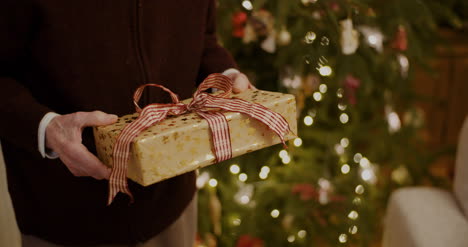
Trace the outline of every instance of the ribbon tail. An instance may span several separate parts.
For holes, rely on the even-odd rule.
[[[113,164],[109,182],[108,206],[112,203],[119,191],[127,194],[130,198],[132,204],[134,200],[133,196],[128,187],[127,178],[127,173],[128,161],[130,157],[130,146],[133,139],[150,126],[160,121],[165,118],[169,109],[158,109],[158,106],[149,106],[144,108],[138,119],[126,126],[118,136],[113,148]]]
[[[126,177],[122,178],[117,175],[119,172],[116,171],[119,169],[113,169],[111,175],[109,182],[109,186],[108,199],[107,206],[109,206],[113,201],[118,193],[121,192],[127,194],[130,198],[130,203],[134,203],[134,198],[132,193],[131,192],[128,187],[128,183],[126,181]],[[124,181],[126,182],[121,182]]]
[[[218,162],[224,161],[232,158],[232,149],[230,135],[229,126],[225,115],[219,112],[207,112],[197,111],[197,115],[198,114],[205,119],[206,119],[210,127],[211,132],[212,136],[214,149],[217,161]]]
[[[127,135],[128,132],[132,132],[132,130],[138,126],[138,122],[134,122],[133,126],[129,125],[124,129],[119,137],[116,142],[114,147],[113,154],[114,163],[112,169],[109,181],[109,192],[108,201],[107,205],[109,206],[113,201],[116,196],[120,191],[130,196],[131,202],[133,202],[133,196],[128,188],[127,179],[127,163],[129,159],[129,155],[130,143],[136,134],[131,134]]]
[[[109,188],[107,206],[110,206],[113,201],[115,197],[119,191],[115,190],[113,190],[110,186]]]

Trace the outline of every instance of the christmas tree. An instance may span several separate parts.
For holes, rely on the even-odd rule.
[[[428,183],[444,186],[444,182],[433,177],[426,168],[435,156],[426,151],[424,143],[419,136],[419,130],[424,124],[424,117],[421,109],[416,106],[418,98],[410,85],[415,67],[427,67],[426,63],[436,42],[438,22],[443,21],[459,28],[463,24],[450,9],[457,4],[452,1],[444,5],[436,1],[402,0],[387,1],[369,0],[221,0],[218,7],[218,33],[224,46],[232,52],[242,70],[259,89],[286,92],[297,96],[299,137],[291,142],[287,150],[277,146],[259,151],[201,170],[197,182],[199,189],[199,233],[198,242],[200,246],[336,246],[344,244],[352,246],[369,246],[379,241],[386,202],[391,192],[401,186]]]

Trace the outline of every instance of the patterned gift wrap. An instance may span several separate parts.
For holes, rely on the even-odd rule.
[[[169,116],[164,120],[150,127],[138,135],[133,141],[130,149],[131,154],[128,163],[128,170],[127,177],[140,184],[146,186],[203,167],[216,163],[211,135],[207,121],[203,119],[195,113],[188,113],[180,116]],[[234,157],[280,143],[280,138],[265,125],[240,113],[230,112],[224,112],[229,124],[232,149],[232,156]],[[280,93],[256,90],[248,90],[240,94],[233,95],[233,97],[260,104],[282,115],[289,124],[291,132],[283,137],[287,140],[294,139],[297,132],[296,111],[296,105],[294,96]],[[122,116],[115,124],[93,128],[98,156],[105,165],[113,166],[112,154],[114,144],[118,136],[126,125],[137,119],[138,113]],[[181,102],[188,103],[192,100],[188,99]]]

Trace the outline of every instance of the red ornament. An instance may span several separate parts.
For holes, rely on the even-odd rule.
[[[310,184],[296,184],[292,189],[292,193],[295,194],[299,194],[301,200],[305,201],[318,198],[318,193],[314,186],[313,186]]]
[[[359,87],[360,87],[361,81],[357,78],[351,75],[347,75],[344,81],[344,84],[346,92],[347,97],[350,104],[354,105],[357,103],[356,92]]]
[[[406,51],[408,46],[407,35],[407,33],[405,27],[400,25],[397,30],[395,38],[392,43],[391,46],[393,49],[400,51]]]
[[[203,244],[203,241],[198,232],[196,235],[195,242],[195,246],[198,246]]]
[[[242,235],[238,240],[236,246],[237,247],[264,247],[264,245],[263,240],[259,239],[260,238],[253,237],[249,235]]]
[[[247,21],[248,18],[247,13],[241,11],[235,13],[232,18],[232,24],[233,28],[232,35],[237,38],[242,38],[244,35],[245,25]]]
[[[332,11],[337,12],[340,10],[340,5],[336,2],[333,2],[329,3],[329,6]]]

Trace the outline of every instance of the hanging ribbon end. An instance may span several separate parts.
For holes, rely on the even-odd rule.
[[[108,206],[110,206],[112,203],[115,197],[118,192],[109,192],[108,200],[107,205]]]
[[[135,200],[134,199],[133,194],[128,190],[130,189],[126,188],[125,189],[118,191],[109,191],[108,202],[107,201],[107,206],[110,206],[114,200],[117,194],[120,192],[127,194],[129,197],[129,205],[134,203]]]
[[[283,148],[287,150],[288,148],[288,147],[284,139],[282,138],[281,137],[282,140]]]
[[[129,205],[134,203],[135,199],[134,201],[134,197],[133,195],[128,189],[127,187],[127,191],[124,193],[127,194],[129,197]]]

